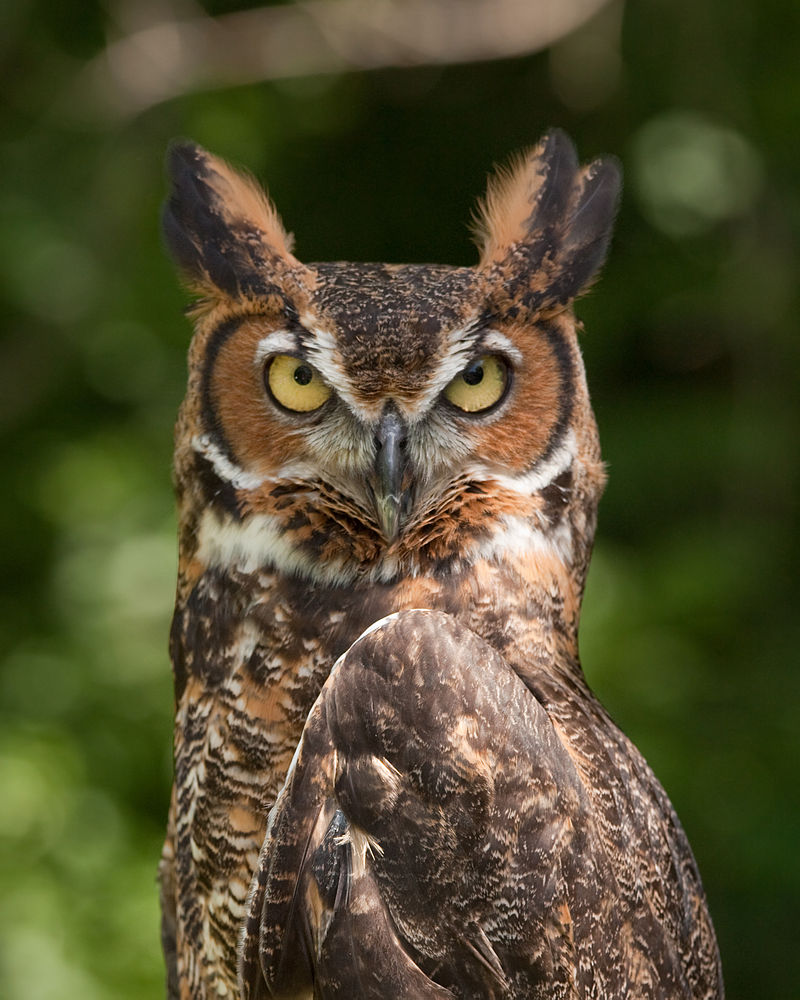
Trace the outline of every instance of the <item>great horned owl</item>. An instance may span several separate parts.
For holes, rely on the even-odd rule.
[[[618,169],[608,160],[580,168],[570,141],[557,130],[491,182],[479,215],[480,260],[474,267],[299,262],[270,202],[255,183],[194,144],[175,144],[168,159],[173,185],[164,216],[167,243],[196,294],[188,390],[176,428],[175,476],[180,512],[180,564],[171,647],[176,695],[175,786],[162,864],[163,934],[171,997],[465,998],[722,998],[718,951],[695,862],[670,802],[637,750],[613,723],[587,687],[578,659],[578,618],[604,474],[578,343],[573,301],[595,276],[607,250],[619,189]]]

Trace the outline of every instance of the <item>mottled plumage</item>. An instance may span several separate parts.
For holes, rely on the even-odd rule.
[[[716,942],[692,854],[667,797],[637,750],[615,726],[585,684],[577,653],[578,618],[604,475],[571,303],[594,278],[608,246],[620,183],[611,160],[580,167],[568,138],[555,131],[490,185],[479,219],[480,262],[473,268],[372,264],[300,264],[271,204],[253,182],[195,145],[175,145],[168,158],[173,186],[163,217],[168,246],[197,295],[188,390],[177,425],[175,471],[180,513],[179,579],[171,645],[176,690],[175,787],[161,871],[164,942],[170,997],[461,998],[723,998]]]

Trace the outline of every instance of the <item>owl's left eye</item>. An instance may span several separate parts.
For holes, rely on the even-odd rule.
[[[489,409],[499,402],[505,394],[509,383],[509,367],[502,358],[490,354],[476,359],[451,381],[444,391],[445,399],[466,413],[478,413]]]
[[[318,409],[331,397],[331,389],[322,379],[318,372],[304,359],[290,355],[276,355],[268,361],[265,372],[265,382],[270,395],[279,406],[294,412],[310,412]]]

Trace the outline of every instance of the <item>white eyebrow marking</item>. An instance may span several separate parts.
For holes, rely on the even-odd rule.
[[[257,365],[261,364],[269,355],[277,353],[293,353],[297,351],[299,346],[296,335],[285,330],[279,330],[272,332],[259,340],[256,349],[254,360]]]
[[[513,343],[510,339],[498,331],[493,329],[488,329],[480,339],[483,347],[491,351],[497,351],[506,355],[513,361],[518,364],[522,361],[522,353]]]

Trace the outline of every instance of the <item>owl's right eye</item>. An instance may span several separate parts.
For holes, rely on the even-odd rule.
[[[307,413],[318,409],[331,397],[331,389],[322,379],[318,372],[304,359],[291,355],[276,355],[268,361],[265,371],[265,384],[273,400],[280,406],[289,411]]]

